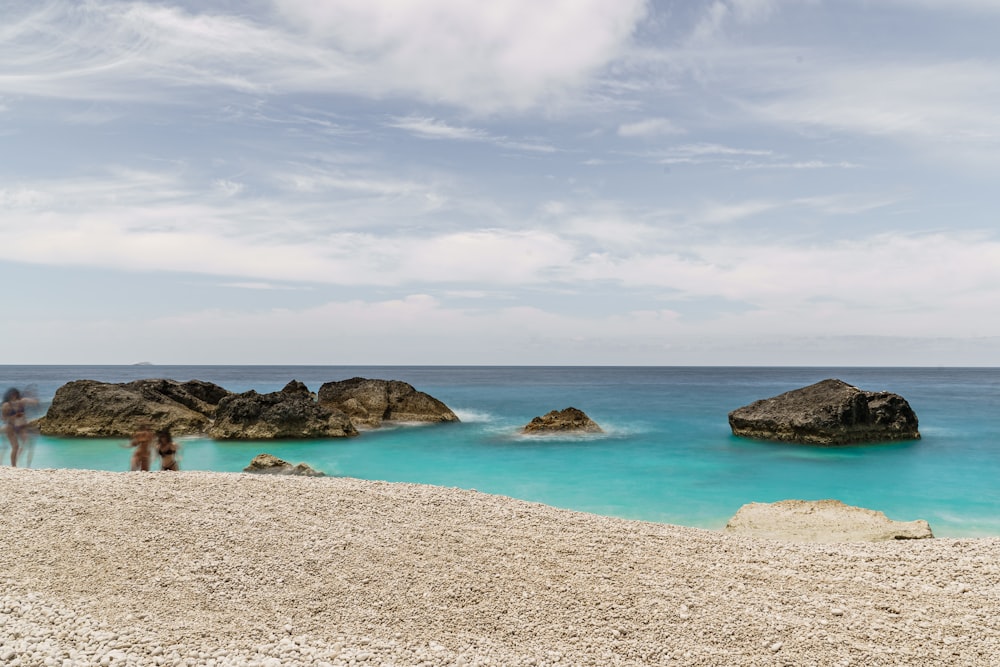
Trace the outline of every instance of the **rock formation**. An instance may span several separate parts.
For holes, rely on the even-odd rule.
[[[827,379],[810,386],[758,401],[729,413],[729,422],[734,435],[758,439],[805,444],[831,445],[919,439],[917,416],[903,397],[893,393],[863,391],[837,379]]]
[[[351,379],[323,384],[318,393],[318,401],[321,406],[346,413],[356,426],[378,427],[384,422],[458,422],[459,418],[442,402],[402,381],[374,379],[356,377]]]
[[[215,414],[215,420],[208,429],[208,435],[213,438],[226,440],[231,439],[249,440],[264,439],[307,439],[341,437],[357,435],[357,431],[346,414],[328,406],[319,404],[304,384],[294,380],[278,392],[260,394],[253,390],[239,394],[233,394],[221,400]]]
[[[847,505],[837,500],[804,501],[800,500],[785,500],[774,503],[752,503],[742,506],[725,527],[724,531],[769,539],[798,542],[838,542],[879,541],[933,538],[931,528],[925,520],[903,522],[891,520],[882,512]]]
[[[243,471],[248,473],[265,474],[275,474],[292,475],[314,477],[322,477],[326,475],[323,472],[317,471],[304,463],[300,463],[294,466],[289,463],[270,454],[263,453],[256,456]]]
[[[535,417],[522,429],[525,434],[563,433],[579,432],[588,433],[602,433],[603,429],[587,415],[582,411],[573,407],[568,407],[560,411],[553,410],[543,416]]]
[[[130,437],[141,423],[148,423],[154,430],[168,429],[176,435],[203,432],[207,427],[219,404],[230,392],[215,384],[196,380],[185,382],[163,379],[147,379],[123,383],[108,383],[91,380],[80,380],[67,383],[58,389],[45,416],[37,421],[41,433],[50,436],[85,437]]]

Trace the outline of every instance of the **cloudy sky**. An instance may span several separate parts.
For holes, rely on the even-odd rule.
[[[1000,365],[1000,45],[1000,0],[175,0],[0,0],[0,269],[5,305],[0,363],[589,364]]]

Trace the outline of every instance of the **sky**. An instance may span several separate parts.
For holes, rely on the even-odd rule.
[[[384,364],[948,366],[1000,366],[1000,0],[232,0],[0,0],[0,278],[4,286],[1,364]]]

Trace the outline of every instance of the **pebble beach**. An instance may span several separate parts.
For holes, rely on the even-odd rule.
[[[802,544],[585,514],[468,490],[339,478],[307,478],[207,472],[123,473],[70,470],[0,470],[0,665],[252,665],[996,665],[1000,654],[1000,539],[937,539],[868,543]]]

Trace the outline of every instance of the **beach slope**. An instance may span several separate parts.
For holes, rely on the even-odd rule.
[[[382,665],[990,665],[1000,653],[1000,539],[941,539],[881,543],[797,544],[590,515],[464,490],[330,478],[302,478],[210,473],[124,473],[0,469],[0,662],[25,665],[148,664],[247,665]]]

